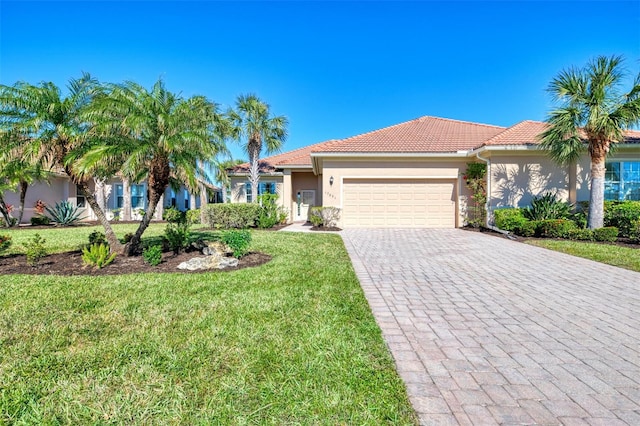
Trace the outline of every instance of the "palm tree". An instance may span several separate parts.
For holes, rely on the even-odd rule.
[[[220,119],[216,105],[200,95],[184,99],[168,91],[160,79],[150,91],[134,82],[108,86],[108,93],[97,100],[90,116],[97,124],[96,129],[104,143],[87,152],[80,162],[86,171],[100,164],[117,162],[121,165],[120,169],[125,176],[146,176],[148,188],[147,196],[148,206],[138,228],[124,251],[130,256],[139,250],[141,237],[154,215],[158,203],[169,185],[172,174],[180,176],[188,187],[195,187],[198,175],[197,162],[212,158],[224,145],[224,137],[215,123]]]
[[[586,147],[591,157],[590,190],[590,198],[588,218],[588,227],[592,229],[603,227],[604,200],[605,161],[613,144],[624,141],[624,131],[640,123],[640,75],[636,78],[630,91],[624,95],[619,89],[626,75],[622,66],[623,58],[618,56],[606,57],[601,55],[581,69],[571,68],[563,71],[552,80],[548,89],[560,106],[551,112],[547,120],[548,128],[539,136],[542,148],[549,150],[551,158],[560,164],[569,164],[575,162]]]
[[[68,85],[68,95],[63,97],[59,88],[51,82],[44,82],[36,86],[21,81],[12,86],[0,85],[0,130],[4,132],[13,132],[18,135],[20,142],[15,146],[28,164],[48,164],[64,171],[83,195],[105,229],[106,237],[113,251],[121,246],[103,211],[99,206],[93,193],[87,184],[92,177],[89,173],[79,173],[75,166],[77,158],[97,141],[90,139],[90,123],[86,120],[85,112],[91,104],[94,97],[100,90],[100,84],[87,73],[76,79],[71,79]]]
[[[264,142],[267,153],[277,152],[282,146],[287,136],[288,119],[284,116],[271,116],[269,104],[263,103],[256,95],[241,95],[237,98],[235,111],[230,111],[229,115],[235,125],[234,136],[238,139],[243,137],[247,140],[243,145],[244,150],[248,154],[250,166],[249,179],[251,186],[253,202],[258,202],[259,162]]]

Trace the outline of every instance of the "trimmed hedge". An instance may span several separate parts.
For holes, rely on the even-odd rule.
[[[530,220],[524,217],[523,210],[519,208],[503,208],[494,211],[494,222],[496,227],[502,230],[507,231],[515,231],[521,227]]]
[[[571,230],[576,229],[576,225],[573,221],[565,219],[551,219],[545,220],[537,221],[536,231],[536,235],[541,237],[552,238],[567,238]]]
[[[210,204],[206,205],[204,214],[205,224],[210,227],[226,229],[243,229],[255,226],[260,215],[261,209],[260,205],[252,203],[238,203],[236,204]]]
[[[569,231],[567,237],[572,240],[589,241],[595,241],[593,230],[586,228],[577,228]]]
[[[612,242],[616,241],[619,232],[618,228],[614,227],[605,227],[601,228],[595,229],[593,230],[594,240],[602,242]]]
[[[616,201],[605,201],[604,222],[604,227],[614,227],[618,228],[620,237],[629,237],[633,238],[636,228],[635,222],[640,220],[640,201],[624,201],[620,202]]]

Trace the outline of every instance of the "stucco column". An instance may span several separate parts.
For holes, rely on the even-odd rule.
[[[292,177],[291,170],[285,169],[283,172],[283,185],[282,198],[281,202],[283,207],[287,210],[289,216],[288,218],[288,222],[291,223],[293,222],[293,208],[292,185]]]

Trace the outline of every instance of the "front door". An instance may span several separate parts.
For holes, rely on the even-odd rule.
[[[315,190],[301,190],[297,192],[295,209],[295,221],[307,221],[308,219],[309,208],[315,205]]]

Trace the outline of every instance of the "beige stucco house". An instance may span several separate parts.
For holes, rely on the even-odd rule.
[[[487,181],[489,222],[495,209],[528,205],[533,196],[549,191],[554,191],[572,203],[589,200],[589,176],[590,162],[587,152],[575,165],[562,167],[552,162],[546,153],[538,147],[537,136],[545,127],[543,122],[524,121],[509,128],[426,116],[414,120],[341,140],[331,140],[263,159],[260,165],[261,175],[259,193],[269,192],[278,194],[280,203],[289,211],[291,221],[306,221],[310,206],[332,206],[342,208],[340,227],[431,227],[450,228],[464,226],[470,193],[462,178],[469,162],[484,162],[488,165]],[[640,131],[629,131],[625,140],[607,162],[606,199],[640,199]],[[243,164],[231,170],[231,202],[251,202],[252,195],[248,179],[248,164]]]

